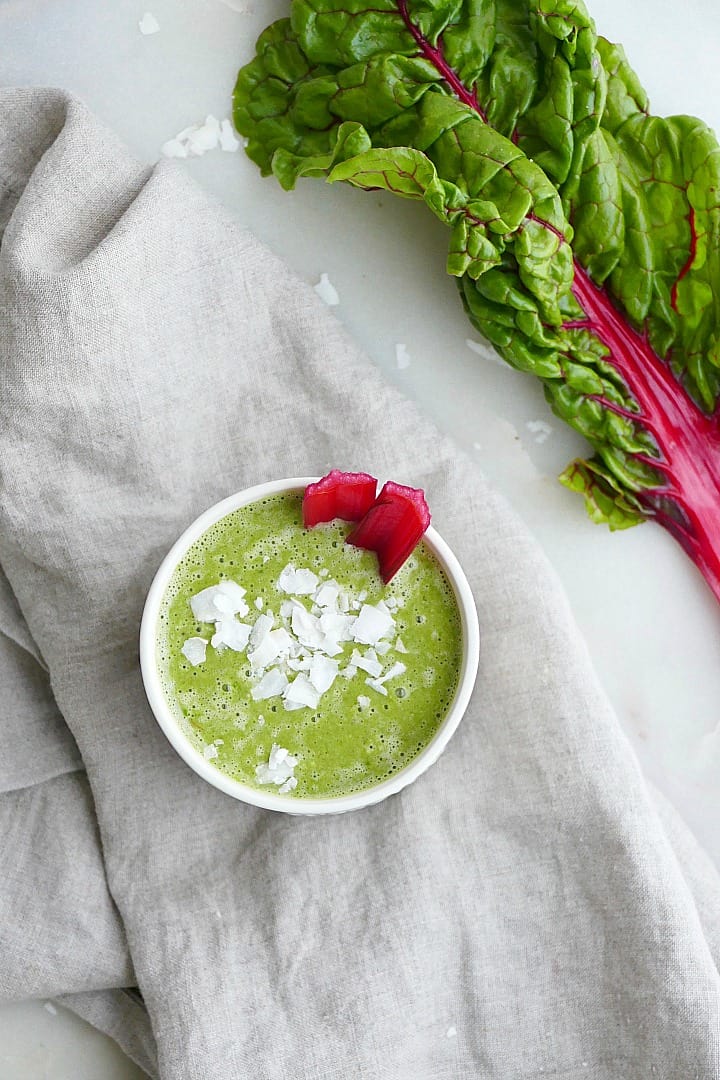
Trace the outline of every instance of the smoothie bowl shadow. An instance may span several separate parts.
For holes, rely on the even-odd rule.
[[[176,752],[199,776],[224,793],[254,806],[296,815],[336,814],[372,805],[396,793],[420,777],[442,754],[467,708],[478,670],[479,636],[477,612],[469,583],[450,547],[431,526],[423,537],[420,557],[385,590],[378,574],[373,594],[372,554],[342,543],[342,522],[310,531],[302,528],[302,493],[317,477],[274,480],[244,490],[207,509],[180,536],[158,569],[146,599],[140,631],[140,664],[146,695],[155,718]],[[260,681],[248,690],[253,641],[214,646],[213,626],[204,625],[189,602],[212,582],[231,583],[240,599],[229,617],[253,626],[265,615],[267,625],[293,627],[309,619],[301,610],[328,611],[316,605],[328,596],[338,610],[337,552],[350,559],[357,583],[371,586],[341,593],[346,611],[357,617],[368,603],[374,622],[377,603],[393,624],[393,630],[373,648],[353,640],[344,642],[338,660],[316,660],[324,671],[336,671],[325,716],[310,703],[303,705],[274,696],[254,698],[263,692]],[[423,626],[422,672],[412,684],[413,632],[427,617],[402,605],[406,584],[425,567],[446,596],[449,615],[439,632]],[[318,548],[297,575],[282,540],[289,535],[288,514],[298,519],[298,535],[317,534]],[[302,753],[305,747],[321,747],[319,759],[337,762],[344,750],[349,756],[333,774],[335,783],[322,792],[321,772],[307,772],[312,754]],[[451,654],[444,693],[428,718],[428,689],[440,655]],[[298,658],[280,664],[290,676],[307,686],[305,671],[312,662],[302,648]],[[285,514],[279,528],[257,533],[276,514]],[[308,572],[318,581],[313,598],[306,594]],[[403,742],[408,719],[421,725],[418,730]],[[323,567],[322,542],[329,545],[330,568]],[[289,681],[273,666],[271,678]],[[219,729],[211,717],[221,718],[227,727]],[[281,771],[267,772],[269,746],[271,764]],[[378,664],[386,675],[372,678]],[[253,584],[265,580],[264,593]],[[405,627],[406,645],[397,627]],[[182,653],[178,642],[187,634]],[[372,757],[374,770],[365,767]]]

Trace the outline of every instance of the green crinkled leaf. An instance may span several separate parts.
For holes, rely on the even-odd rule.
[[[291,5],[292,29],[306,56],[313,64],[330,64],[338,68],[348,67],[358,61],[363,61],[380,54],[414,55],[417,50],[411,34],[407,30],[396,3],[391,0],[373,0],[372,7],[364,0],[345,0],[341,3],[330,0],[298,0]]]
[[[489,124],[507,138],[511,138],[518,122],[532,103],[536,93],[538,82],[537,67],[538,45],[529,22],[529,8],[527,0],[496,0],[493,13],[486,10],[486,19],[489,23],[494,13],[494,47],[476,80],[478,95]]]
[[[643,511],[629,501],[622,489],[597,459],[587,461],[577,460],[571,463],[559,478],[561,483],[570,490],[583,494],[588,515],[595,523],[605,524],[613,531],[626,529],[642,522],[645,517]]]
[[[371,143],[365,130],[360,124],[345,122],[333,131],[334,142],[331,148],[325,153],[309,156],[294,154],[282,148],[276,150],[271,160],[272,171],[286,191],[292,189],[300,177],[311,177],[328,176],[338,164],[364,153],[370,149]]]
[[[579,172],[576,194],[569,209],[569,215],[573,221],[575,230],[574,254],[588,270],[594,281],[602,283],[615,268],[623,253],[625,244],[625,218],[620,177],[604,132],[596,129],[585,143],[585,150]]]
[[[541,94],[523,115],[518,126],[519,145],[527,156],[536,162],[556,184],[561,184],[567,179],[573,159],[574,136],[573,132],[574,96],[571,72],[566,62],[560,57],[550,56],[544,64],[544,76]]]
[[[640,520],[667,479],[657,424],[649,426],[641,372],[630,368],[578,299],[584,287],[605,299],[605,322],[619,311],[630,359],[640,365],[647,343],[676,376],[683,409],[702,428],[701,406],[708,414],[717,407],[720,383],[720,148],[707,126],[690,117],[652,117],[646,96],[622,49],[599,38],[582,0],[372,0],[291,0],[290,17],[268,28],[258,41],[256,57],[239,73],[234,101],[236,127],[248,140],[248,155],[287,188],[306,176],[382,189],[423,202],[449,229],[447,272],[457,277],[462,302],[473,324],[512,366],[541,378],[551,409],[591,443],[596,457],[571,465],[562,482],[583,492],[592,518],[621,529]]]

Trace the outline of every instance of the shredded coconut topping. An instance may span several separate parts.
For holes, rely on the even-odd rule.
[[[395,345],[396,361],[397,369],[402,370],[407,369],[412,362],[405,343],[399,343]]]
[[[138,26],[140,33],[145,36],[155,34],[160,30],[160,26],[155,16],[151,12],[146,12],[139,21]]]
[[[244,599],[246,590],[234,581],[223,581],[217,585],[206,588],[192,598],[190,603],[193,614],[199,622],[214,622],[224,615],[238,614],[244,616],[250,611]]]
[[[378,695],[388,696],[386,683],[406,673],[406,665],[388,654],[408,653],[396,630],[395,616],[402,601],[392,596],[369,605],[366,590],[350,596],[326,571],[316,572],[288,563],[281,572],[275,586],[282,595],[278,617],[266,608],[260,596],[248,604],[244,587],[228,579],[204,589],[189,600],[196,621],[215,625],[211,638],[193,637],[184,642],[181,652],[194,665],[205,662],[208,645],[217,650],[246,651],[254,682],[250,692],[254,701],[280,698],[286,711],[317,708],[322,695],[330,690],[339,675],[350,681],[361,670],[367,677],[364,682]],[[298,784],[293,772],[298,759],[274,742],[268,762],[255,767],[259,784],[274,784],[283,795],[294,790]],[[206,760],[216,759],[221,739],[203,749]],[[371,697],[361,693],[356,699],[360,710],[371,707]],[[349,656],[344,649],[345,642],[353,645]]]
[[[305,673],[299,672],[294,679],[283,691],[284,708],[289,711],[307,707],[315,709],[319,702],[320,694]]]
[[[199,637],[192,637],[185,641],[180,651],[194,667],[205,662],[207,646],[208,644],[207,640]]]
[[[282,793],[292,790],[298,785],[293,773],[299,759],[289,753],[287,749],[273,743],[268,762],[257,765],[255,771],[257,780],[261,785],[270,784],[277,785]]]
[[[228,118],[222,120],[220,126],[219,141],[220,149],[225,152],[229,152],[233,153],[238,151],[240,145],[240,141],[236,137],[232,126]]]
[[[231,152],[237,151],[240,144],[235,136],[230,120],[224,119],[221,123],[214,115],[208,115],[203,123],[189,126],[181,131],[172,139],[163,144],[161,151],[164,157],[177,158],[199,157],[209,151],[219,148],[224,151]]]
[[[251,631],[251,625],[240,622],[232,615],[219,619],[216,623],[216,630],[211,639],[211,646],[216,649],[224,647],[240,652],[246,648]]]
[[[340,300],[338,292],[329,279],[327,273],[322,273],[319,282],[314,286],[314,290],[323,301],[329,306],[335,306],[339,304]]]
[[[287,676],[277,667],[272,667],[263,676],[259,683],[252,687],[251,692],[252,698],[257,701],[262,700],[281,695],[288,684]]]
[[[318,586],[319,579],[310,569],[296,569],[294,565],[290,563],[282,571],[277,583],[277,588],[281,591],[294,595],[309,595],[314,593]]]
[[[387,610],[382,608],[382,600],[377,606],[363,604],[353,629],[353,640],[369,645],[375,645],[382,639],[389,636],[393,632],[395,623],[393,618]]]

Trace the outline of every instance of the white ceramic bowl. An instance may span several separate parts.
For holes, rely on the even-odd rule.
[[[248,488],[212,506],[197,518],[176,541],[159,568],[149,591],[143,613],[140,636],[140,661],[145,690],[154,715],[170,743],[187,764],[206,781],[232,797],[256,806],[297,815],[333,814],[357,809],[374,804],[399,791],[415,780],[439,758],[457,727],[467,707],[476,678],[479,656],[479,628],[476,608],[470,587],[458,561],[446,543],[431,526],[424,535],[423,540],[443,569],[454,591],[461,617],[463,648],[458,687],[448,712],[430,743],[401,770],[370,788],[350,795],[313,799],[279,795],[250,787],[225,774],[210,764],[180,728],[166,699],[158,673],[156,657],[157,627],[162,600],[176,567],[189,548],[214,524],[234,510],[271,495],[289,491],[301,491],[318,477],[304,477],[278,480]]]

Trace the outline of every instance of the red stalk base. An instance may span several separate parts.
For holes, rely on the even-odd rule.
[[[630,417],[650,432],[658,446],[660,457],[657,465],[643,454],[642,459],[666,475],[666,482],[652,491],[639,492],[638,497],[653,518],[671,533],[702,572],[715,596],[720,602],[720,433],[717,420],[702,411],[672,374],[667,364],[658,357],[644,337],[637,333],[613,304],[606,292],[594,284],[585,270],[576,261],[573,292],[586,317],[582,325],[597,337],[610,351],[609,360],[621,375],[640,408],[639,414],[630,414],[605,400],[604,406]],[[678,509],[677,516],[671,513],[673,505]]]

